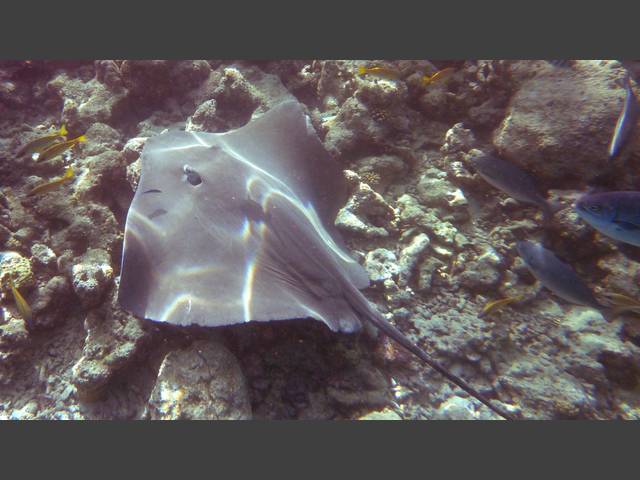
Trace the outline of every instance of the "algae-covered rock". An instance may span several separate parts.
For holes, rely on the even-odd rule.
[[[369,185],[377,191],[384,191],[388,185],[407,174],[408,168],[403,159],[396,155],[381,155],[379,156],[370,156],[362,158],[356,162],[355,170],[361,178],[363,182]]]
[[[70,131],[76,131],[80,133],[86,132],[92,124],[97,122],[111,124],[116,122],[129,110],[125,91],[114,92],[95,79],[84,81],[80,78],[71,78],[65,73],[61,73],[49,82],[48,88],[65,101],[62,114],[62,120]]]
[[[607,149],[624,97],[624,89],[616,85],[615,80],[624,75],[619,62],[579,61],[573,69],[550,68],[523,83],[511,100],[506,116],[494,133],[494,144],[505,158],[522,166],[541,178],[550,182],[562,180],[564,185],[581,184],[608,169]]]
[[[110,257],[107,252],[101,249],[90,249],[71,267],[72,277],[72,285],[74,291],[84,306],[88,308],[98,305],[101,301],[107,290],[112,285],[113,279],[113,269],[110,264]]]
[[[0,253],[0,284],[2,291],[8,292],[12,280],[16,288],[20,289],[33,287],[34,281],[34,277],[30,260],[17,252],[7,251]]]
[[[480,419],[484,420],[491,419],[502,419],[489,409],[478,407],[479,402],[466,398],[454,396],[442,403],[435,412],[433,419],[440,420],[476,420]]]
[[[368,252],[366,256],[364,266],[367,271],[369,278],[372,282],[381,282],[397,275],[400,270],[395,253],[386,249],[380,248]]]
[[[357,406],[378,407],[383,407],[389,404],[391,399],[388,380],[380,370],[361,364],[354,369],[348,371],[336,378],[332,379],[327,389],[327,393],[330,400],[340,408],[352,408]]]
[[[397,200],[399,216],[399,224],[406,228],[411,227],[416,227],[429,233],[433,236],[433,239],[446,245],[463,248],[469,243],[467,239],[451,222],[441,219],[437,209],[428,209],[421,206],[415,197],[408,194],[404,194]]]
[[[35,262],[35,263],[45,267],[53,265],[56,261],[57,256],[47,245],[40,243],[34,243],[31,247],[32,258]]]
[[[359,176],[353,172],[348,172],[348,177],[356,186],[355,190],[345,205],[338,213],[335,222],[336,227],[342,230],[369,238],[387,237],[390,231],[396,230],[396,215],[394,210],[379,193],[375,192],[370,186],[360,181]]]
[[[29,335],[26,325],[23,319],[12,317],[10,319],[6,317],[0,325],[0,355],[3,359],[7,360],[7,354],[13,350],[18,349],[24,346],[28,343]]]
[[[251,407],[246,381],[236,358],[222,343],[210,340],[195,342],[186,349],[170,352],[163,360],[156,383],[150,397],[148,407],[148,418],[158,420],[182,419],[201,420],[240,420],[252,418]]]
[[[387,420],[402,420],[402,417],[398,413],[393,410],[389,408],[386,408],[380,411],[374,411],[367,414],[359,418],[359,420],[372,420],[376,421]]]
[[[187,122],[186,131],[199,131],[218,132],[241,127],[249,121],[253,115],[263,113],[273,106],[292,97],[277,76],[265,73],[255,67],[236,65],[226,67],[222,67],[212,72],[204,82],[190,94],[197,108]]]
[[[35,295],[35,300],[31,306],[33,313],[33,318],[30,329],[43,328],[50,328],[66,320],[71,310],[70,306],[73,299],[71,287],[69,282],[66,277],[59,275],[50,279],[44,284],[40,284]]]
[[[130,364],[141,350],[151,339],[151,334],[143,328],[144,322],[123,310],[116,302],[115,288],[110,300],[100,309],[89,312],[84,323],[86,335],[81,357],[72,368],[73,382],[81,396],[89,401],[98,397],[107,383],[113,378],[116,373]]]
[[[120,67],[121,77],[125,86],[137,103],[148,102],[156,102],[164,100],[169,94],[173,87],[170,74],[171,68],[171,61],[165,60],[125,60]]]
[[[501,387],[511,395],[516,395],[522,399],[523,414],[526,418],[549,419],[567,419],[584,417],[589,412],[593,413],[599,410],[593,387],[585,385],[574,377],[558,368],[548,358],[532,357],[519,357],[517,362],[512,363],[508,370],[501,376]]]

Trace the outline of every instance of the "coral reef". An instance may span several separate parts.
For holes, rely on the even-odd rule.
[[[72,62],[0,62],[0,176],[0,294],[0,419],[148,418],[153,419],[341,418],[362,419],[496,419],[496,415],[367,326],[360,335],[335,334],[313,320],[241,325],[213,330],[191,327],[178,328],[138,319],[118,307],[117,294],[124,222],[140,173],[140,155],[147,139],[167,129],[220,132],[239,127],[282,100],[295,97],[303,103],[326,149],[342,164],[351,194],[334,222],[349,248],[370,274],[369,300],[403,332],[448,368],[517,416],[544,419],[640,419],[640,319],[629,313],[607,322],[598,311],[565,302],[537,284],[516,253],[515,242],[525,238],[541,241],[572,265],[601,298],[615,292],[639,300],[640,255],[601,235],[577,218],[570,205],[592,183],[608,189],[631,189],[638,184],[638,131],[625,165],[612,174],[606,152],[625,93],[617,82],[625,73],[619,61],[576,60],[566,69],[541,61],[260,61],[101,60]],[[472,159],[484,153],[498,155],[525,168],[538,179],[550,198],[566,207],[546,226],[538,209],[518,203],[484,181],[474,169]],[[85,133],[88,140],[45,162],[16,153],[21,146],[65,124],[71,139]],[[62,174],[71,165],[75,179],[45,194],[27,195],[34,186]],[[32,323],[27,325],[13,299],[10,278],[32,309]],[[518,301],[479,317],[488,301],[517,296]],[[426,84],[420,79],[448,66],[456,69],[447,80]],[[396,72],[394,79],[359,72],[359,67],[379,65]]]
[[[190,345],[188,349],[173,351],[167,354],[161,365],[156,383],[149,399],[147,415],[149,419],[226,419],[239,420],[251,418],[251,408],[246,381],[236,357],[220,342],[199,340]]]

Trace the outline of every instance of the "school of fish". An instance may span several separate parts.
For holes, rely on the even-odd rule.
[[[638,304],[631,304],[613,296],[610,306],[603,305],[570,265],[566,264],[542,244],[526,240],[517,242],[517,252],[536,279],[557,296],[571,303],[597,309],[608,321],[625,312],[638,312]],[[611,191],[607,192],[588,192],[578,199],[573,208],[580,218],[604,235],[621,242],[640,247],[640,191]],[[472,158],[471,163],[481,177],[490,184],[518,201],[536,206],[542,210],[545,225],[551,222],[554,214],[565,207],[561,204],[549,202],[538,188],[538,182],[531,174],[520,167],[496,156],[486,155]],[[621,161],[630,146],[630,140],[637,127],[640,106],[630,83],[628,72],[621,81],[625,91],[625,99],[614,129],[608,151],[609,161]],[[509,304],[517,303],[522,297],[509,297],[488,302],[480,314],[482,316]],[[570,65],[570,61],[555,61],[547,61],[555,66],[565,68]]]

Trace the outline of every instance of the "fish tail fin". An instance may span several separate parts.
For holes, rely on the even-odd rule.
[[[75,174],[73,169],[72,166],[69,166],[65,171],[64,178],[67,179],[73,178]]]
[[[360,66],[358,69],[358,74],[361,76],[365,75],[367,71],[367,68],[363,66]]]
[[[435,360],[430,357],[426,352],[412,342],[399,330],[392,325],[377,311],[369,307],[366,313],[367,318],[378,328],[385,334],[400,345],[405,349],[413,354],[430,367],[435,370],[443,376],[449,381],[457,386],[482,403],[494,412],[507,420],[515,420],[514,416],[508,413],[502,409],[492,404],[489,399],[472,387],[466,381],[452,373]]]
[[[421,79],[421,85],[424,87],[428,86],[431,83],[432,79],[430,76],[425,74]]]
[[[76,142],[86,142],[87,138],[86,135],[83,134],[75,139]]]
[[[68,133],[68,132],[65,125],[63,124],[60,128],[58,134],[60,135],[58,136],[63,136],[63,137],[67,135]]]

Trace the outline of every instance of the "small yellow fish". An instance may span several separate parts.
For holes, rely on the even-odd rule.
[[[525,297],[522,295],[516,295],[518,296],[509,297],[496,300],[488,302],[483,308],[481,312],[478,317],[482,318],[492,311],[499,309],[511,303],[519,301]]]
[[[74,178],[74,172],[71,166],[66,169],[64,176],[62,176],[36,186],[28,194],[29,196],[42,193],[48,192],[56,188],[66,182]]]
[[[359,66],[358,73],[361,77],[368,74],[394,80],[398,79],[400,76],[399,72],[390,68],[378,66],[369,67]]]
[[[24,298],[15,286],[12,277],[10,280],[10,286],[18,311],[23,319],[27,325],[30,325],[32,320],[32,311],[30,307]]]
[[[20,148],[17,153],[18,156],[22,156],[26,154],[31,157],[35,153],[40,153],[55,143],[61,141],[59,140],[66,141],[67,131],[65,125],[62,125],[58,131],[37,138],[29,142]]]
[[[65,151],[81,142],[86,142],[86,135],[82,135],[74,139],[54,144],[50,146],[41,152],[38,158],[38,161],[44,161],[52,159],[61,154]]]
[[[426,87],[427,86],[437,81],[443,81],[448,79],[454,73],[455,69],[453,67],[449,67],[435,72],[432,76],[424,75],[421,80],[422,86]]]

